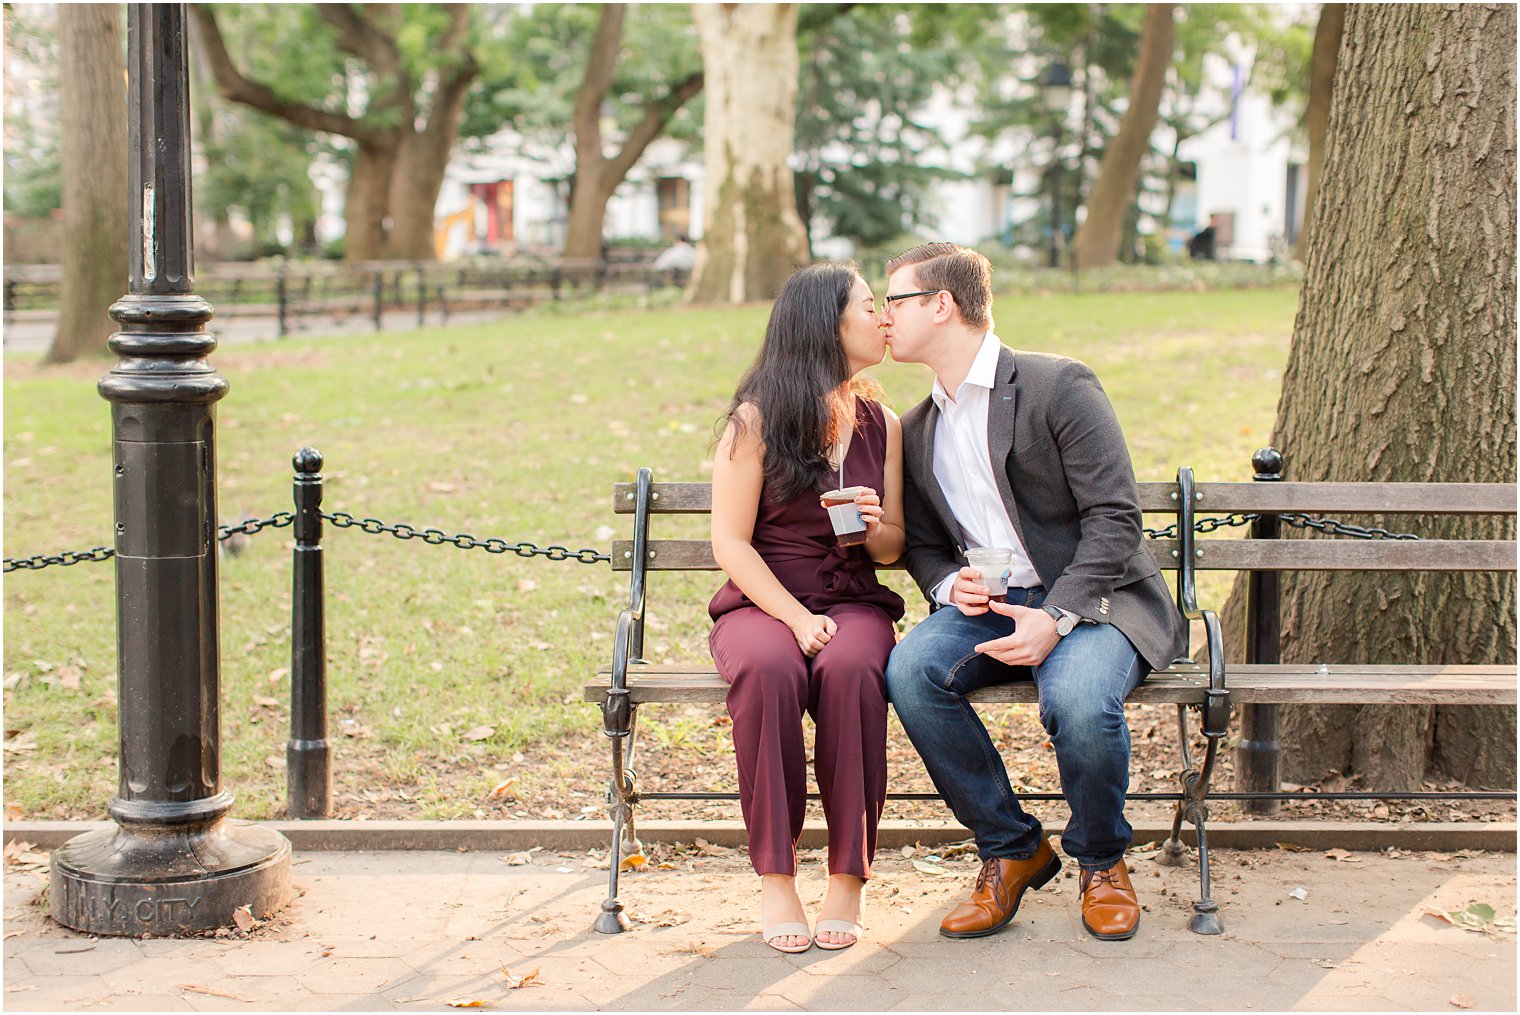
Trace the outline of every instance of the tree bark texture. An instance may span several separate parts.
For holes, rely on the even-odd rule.
[[[807,260],[806,232],[796,210],[793,173],[788,162],[793,146],[793,122],[798,84],[797,11],[795,4],[692,5],[692,14],[700,36],[706,83],[704,232],[688,296],[699,303],[735,303],[774,298],[791,272]]]
[[[1078,268],[1092,268],[1114,263],[1119,253],[1127,210],[1135,198],[1141,162],[1150,147],[1150,136],[1156,124],[1167,72],[1172,60],[1174,33],[1174,4],[1148,4],[1140,42],[1140,50],[1130,88],[1128,103],[1117,133],[1106,148],[1087,205],[1086,216],[1075,237],[1075,252]]]
[[[431,41],[440,58],[436,79],[420,90],[406,69],[399,50],[400,13],[395,5],[320,4],[316,10],[336,31],[338,48],[366,65],[371,88],[364,114],[358,117],[280,98],[268,85],[243,75],[228,52],[211,6],[194,3],[195,41],[203,48],[222,96],[308,129],[346,136],[357,145],[345,208],[347,260],[356,261],[383,259],[434,260],[434,209],[461,120],[468,91],[479,71],[468,41],[469,4],[447,4],[451,19],[440,37]],[[418,105],[422,94],[427,96],[425,113]]]
[[[1306,171],[1304,218],[1297,242],[1297,255],[1302,260],[1309,252],[1309,238],[1314,222],[1318,183],[1323,163],[1325,137],[1331,105],[1337,58],[1343,36],[1346,4],[1326,3],[1321,8],[1312,49],[1306,120],[1309,150]]]
[[[1516,476],[1516,297],[1515,8],[1507,5],[1356,5],[1348,6],[1327,134],[1322,189],[1273,437],[1286,459],[1285,479],[1299,481],[1515,482]],[[1401,574],[1381,573],[1285,573],[1281,580],[1283,662],[1514,663],[1516,656],[1515,574]],[[1515,786],[1515,711],[1514,707],[1296,707],[1281,709],[1284,776],[1304,783],[1335,769],[1375,788],[1416,789],[1425,776],[1456,777],[1481,788]],[[1351,518],[1433,538],[1516,538],[1510,519],[1401,516]],[[1243,581],[1238,581],[1224,617],[1241,656]]]
[[[114,4],[61,4],[57,10],[61,63],[64,71],[60,76],[60,141],[63,212],[62,290],[58,329],[43,362],[68,362],[82,355],[107,355],[106,341],[116,328],[106,310],[127,291],[129,235],[125,63],[121,6]]]

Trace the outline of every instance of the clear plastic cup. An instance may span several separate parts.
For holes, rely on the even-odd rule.
[[[1011,563],[1013,552],[1010,548],[983,547],[967,549],[966,554],[968,565],[981,573],[981,584],[989,589],[990,599],[1000,602],[1006,602],[1007,582],[1011,574]]]
[[[869,488],[861,486],[854,486],[825,492],[821,496],[821,502],[828,512],[839,547],[847,547],[864,544],[867,535],[865,523],[854,501],[856,496]]]

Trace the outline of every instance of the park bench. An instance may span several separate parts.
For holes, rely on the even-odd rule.
[[[1516,515],[1516,487],[1504,484],[1230,482],[1195,484],[1191,468],[1181,468],[1174,483],[1138,483],[1140,506],[1148,516],[1168,516],[1172,525],[1146,531],[1145,545],[1163,569],[1176,572],[1177,605],[1183,616],[1203,629],[1201,660],[1191,650],[1137,688],[1127,701],[1176,705],[1183,767],[1172,831],[1156,859],[1173,867],[1187,862],[1181,832],[1184,818],[1195,827],[1201,891],[1188,927],[1201,935],[1223,932],[1217,904],[1211,898],[1206,828],[1210,783],[1233,705],[1257,707],[1297,703],[1376,705],[1514,704],[1517,696],[1514,666],[1277,663],[1276,575],[1284,571],[1516,571],[1515,540],[1275,538],[1280,522],[1364,537],[1387,532],[1321,521],[1313,515]],[[650,469],[640,469],[635,482],[614,485],[614,512],[634,515],[633,539],[612,544],[612,568],[630,573],[629,605],[618,615],[611,666],[583,688],[586,700],[600,703],[613,757],[609,804],[613,824],[609,894],[596,921],[596,930],[613,934],[628,927],[618,896],[619,868],[625,847],[634,842],[634,806],[642,798],[717,796],[640,792],[632,768],[637,713],[642,705],[669,703],[725,704],[728,687],[712,667],[659,666],[642,659],[648,577],[654,571],[718,570],[708,539],[651,540],[651,516],[709,514],[712,487],[705,483],[654,483]],[[1248,608],[1246,662],[1226,666],[1218,617],[1196,605],[1196,574],[1203,570],[1250,572],[1253,601]],[[1022,681],[979,690],[970,699],[982,703],[1036,702],[1034,685]],[[1256,480],[1278,480],[1282,458],[1268,448],[1255,457]],[[1222,526],[1217,516],[1227,516],[1230,525],[1252,524],[1252,538],[1197,538]],[[1194,714],[1205,745],[1200,759],[1190,748],[1188,714]]]

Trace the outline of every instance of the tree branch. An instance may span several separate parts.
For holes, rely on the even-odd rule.
[[[662,98],[649,100],[644,103],[645,115],[630,133],[623,146],[615,157],[606,161],[615,174],[614,178],[620,180],[625,177],[650,143],[662,133],[670,120],[683,105],[701,91],[704,86],[704,72],[699,70],[679,82]]]
[[[623,4],[603,3],[601,8],[599,20],[589,53],[585,74],[576,96],[573,114],[573,126],[578,160],[588,157],[601,158],[600,109],[611,86],[621,41],[625,9]]]
[[[382,144],[381,135],[352,117],[280,98],[267,85],[244,76],[236,67],[228,52],[213,11],[203,4],[193,4],[191,10],[198,37],[222,96],[227,100],[243,104],[301,127],[345,136],[366,144]]]

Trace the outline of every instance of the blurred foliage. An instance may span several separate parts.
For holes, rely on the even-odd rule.
[[[8,61],[19,58],[34,68],[38,76],[29,96],[6,95],[3,204],[6,213],[23,217],[46,217],[61,206],[61,157],[57,127],[57,108],[59,47],[55,18],[48,6],[4,4],[5,47]],[[7,77],[7,90],[14,85]]]
[[[934,124],[927,122],[926,107],[936,85],[957,82],[959,61],[952,23],[944,5],[836,5],[832,18],[815,9],[799,24],[799,87],[795,124],[797,206],[812,239],[815,230],[866,246],[881,244],[926,221],[928,188],[936,180],[959,175],[922,156],[946,142]]]

